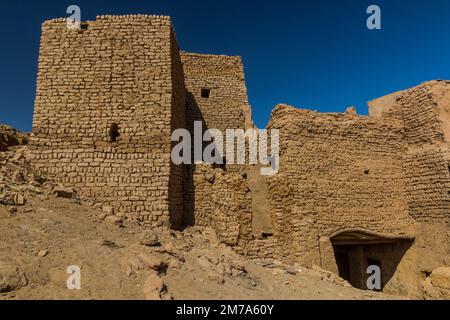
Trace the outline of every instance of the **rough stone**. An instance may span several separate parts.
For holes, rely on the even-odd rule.
[[[3,151],[7,151],[9,147],[13,147],[14,146],[27,144],[28,139],[25,134],[20,133],[20,132],[13,128],[9,126],[4,125],[0,125],[0,152]]]
[[[161,295],[166,289],[164,284],[161,278],[155,273],[150,273],[146,280],[143,288],[143,292],[147,300],[161,300]]]
[[[40,250],[37,255],[39,256],[37,257],[46,257],[48,254],[49,253],[48,250]]]
[[[57,197],[66,198],[72,198],[75,193],[75,191],[71,188],[65,187],[61,185],[57,185],[53,190],[53,192]]]
[[[27,281],[23,273],[15,266],[0,260],[0,293],[11,292],[19,289],[27,285]]]
[[[149,232],[145,232],[141,237],[140,244],[151,247],[159,246],[160,244],[157,234]]]
[[[123,226],[123,220],[120,218],[116,216],[107,216],[104,220],[106,223],[114,226],[121,227]]]
[[[110,206],[103,206],[102,210],[104,210],[102,211],[108,215],[114,215],[114,208]]]
[[[163,259],[157,256],[148,254],[141,254],[140,253],[139,258],[145,268],[149,270],[153,270],[159,272],[164,272],[167,267],[167,265]]]
[[[450,267],[443,267],[436,269],[432,272],[431,277],[431,282],[433,286],[438,287],[442,289],[450,290]]]
[[[16,193],[14,196],[14,202],[15,204],[20,206],[25,204],[25,199],[20,193]]]
[[[356,108],[352,106],[353,107],[349,107],[346,109],[346,113],[350,115],[357,115]]]

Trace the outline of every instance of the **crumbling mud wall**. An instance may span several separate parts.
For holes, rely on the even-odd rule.
[[[202,134],[209,129],[219,129],[225,137],[226,129],[243,129],[252,128],[251,110],[248,100],[242,61],[240,57],[232,56],[199,54],[182,52],[181,56],[184,68],[186,91],[186,127],[194,137],[194,121],[202,123]],[[243,224],[242,228],[249,228],[246,224],[246,219],[239,220],[240,214],[235,212],[236,217],[232,218],[234,225],[230,225],[230,210],[226,209],[225,201],[229,201],[229,205],[233,207],[235,202],[246,193],[231,182],[242,178],[242,173],[246,171],[246,167],[239,165],[230,165],[226,163],[226,155],[222,154],[225,163],[220,167],[221,174],[215,167],[202,164],[186,166],[184,189],[185,218],[183,222],[187,225],[197,225],[212,226],[216,229],[223,239],[235,239],[236,230],[241,228],[236,226],[237,221]],[[219,200],[213,190],[218,182],[213,179],[217,175],[230,180],[230,194],[235,193],[235,198],[226,197],[220,201],[221,205],[217,204]],[[250,228],[251,226],[251,196],[249,202],[242,208],[250,206]],[[203,149],[210,143],[204,142]],[[229,243],[237,241],[225,240]]]
[[[186,203],[191,209],[192,215],[189,220],[191,225],[197,225],[206,227],[210,227],[215,230],[220,240],[230,246],[237,252],[246,256],[251,259],[266,258],[278,258],[282,256],[280,252],[275,239],[258,239],[255,235],[254,224],[253,220],[255,215],[253,198],[254,194],[249,186],[249,178],[247,172],[227,172],[226,168],[216,167],[206,164],[198,164],[188,167],[195,170],[192,171],[193,188],[188,189],[187,192],[192,192],[188,196],[195,201],[192,203]]]
[[[405,92],[397,99],[402,111],[407,132],[407,139],[409,146],[404,165],[406,173],[408,196],[411,215],[419,222],[441,221],[450,222],[450,199],[449,195],[450,187],[448,154],[450,143],[447,128],[450,117],[444,118],[444,114],[450,112],[448,101],[450,97],[450,85],[443,82],[431,82],[409,90]]]
[[[196,164],[189,167],[193,185],[186,189],[186,198],[190,198],[193,202],[186,203],[186,210],[190,211],[189,224],[207,227],[211,227],[215,230],[222,241],[232,246],[236,246],[240,240],[247,238],[247,235],[251,234],[251,196],[245,179],[239,173],[227,173],[221,168],[216,168],[207,164]]]
[[[214,179],[210,189],[210,202],[213,210],[209,211],[211,220],[209,226],[214,226],[215,230],[223,242],[231,246],[245,246],[248,242],[252,240],[251,223],[252,219],[251,200],[251,194],[246,179],[238,173],[228,173],[219,169],[212,172],[214,176],[210,175],[208,179]],[[211,184],[211,180],[207,181]]]
[[[450,204],[449,193],[450,189],[448,148],[444,149],[432,149],[426,150],[419,148],[412,148],[405,154],[404,161],[404,166],[406,178],[407,192],[407,196],[411,215],[417,222],[450,222]]]
[[[66,19],[58,19],[45,22],[42,28],[37,89],[31,146],[35,165],[43,171],[62,183],[76,187],[80,195],[92,198],[112,206],[132,219],[153,226],[176,224],[182,219],[182,170],[171,165],[171,133],[174,128],[184,127],[184,97],[182,68],[170,17],[136,15],[138,16],[100,16],[94,21],[83,23],[81,30],[67,30]]]
[[[446,81],[430,81],[405,91],[397,92],[375,100],[369,103],[370,116],[385,121],[396,119],[401,122],[405,129],[405,137],[406,149],[403,155],[403,167],[405,178],[405,188],[409,214],[415,221],[415,242],[398,267],[396,276],[386,288],[393,293],[407,295],[417,298],[424,298],[423,281],[436,269],[442,266],[448,266],[450,262],[449,232],[450,206],[450,168],[450,151],[449,127],[450,121],[450,83]]]
[[[283,253],[286,257],[309,264],[320,264],[320,252],[319,239],[349,229],[362,230],[391,235],[403,235],[411,233],[410,227],[412,220],[408,214],[402,166],[402,156],[405,149],[403,127],[398,123],[385,123],[366,117],[348,114],[323,114],[281,105],[274,110],[269,125],[270,129],[280,129],[280,173],[269,178],[269,191],[271,200],[275,234],[280,246],[278,252]]]
[[[448,156],[450,148],[449,130],[450,116],[450,84],[445,81],[431,81],[405,91],[395,93],[373,101],[369,103],[371,115],[380,119],[388,121],[394,117],[401,120],[405,130],[405,140],[407,148],[403,156],[403,166],[405,174],[406,195],[410,214],[417,222],[448,222],[450,215],[450,199],[449,195],[450,185],[450,174]]]

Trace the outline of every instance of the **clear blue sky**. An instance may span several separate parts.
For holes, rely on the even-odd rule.
[[[93,20],[97,14],[165,14],[173,17],[179,43],[183,50],[204,53],[219,53],[242,56],[244,60],[250,101],[252,105],[256,124],[260,127],[265,127],[274,106],[279,103],[287,103],[297,107],[329,112],[341,112],[351,105],[356,106],[360,114],[367,113],[367,101],[391,92],[407,88],[431,79],[450,79],[450,1],[446,0],[370,0],[316,0],[312,1],[300,0],[257,0],[216,0],[212,1],[160,0],[131,1],[105,0],[39,1],[1,0],[0,5],[0,37],[2,41],[0,53],[0,122],[12,125],[22,130],[31,130],[37,66],[40,26],[44,20],[64,16],[68,5],[77,4],[82,8],[82,20]],[[380,5],[382,12],[382,31],[369,31],[366,27],[366,9],[371,4]]]

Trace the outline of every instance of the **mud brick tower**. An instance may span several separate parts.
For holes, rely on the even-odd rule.
[[[76,187],[83,196],[91,197],[112,206],[135,219],[154,226],[180,223],[182,212],[182,190],[183,168],[172,165],[170,158],[172,129],[185,127],[185,96],[183,72],[177,43],[169,17],[136,15],[138,16],[99,16],[95,21],[83,23],[81,30],[67,30],[66,19],[57,19],[45,22],[42,29],[36,101],[31,145],[34,151],[35,164],[43,171],[56,178],[59,182]]]

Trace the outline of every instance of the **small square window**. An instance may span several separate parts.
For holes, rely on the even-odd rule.
[[[204,88],[201,91],[201,96],[202,98],[206,98],[206,99],[210,97],[210,89]]]

